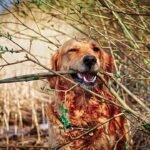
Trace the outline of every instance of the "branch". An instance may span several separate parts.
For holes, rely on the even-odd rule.
[[[18,20],[16,21],[18,21],[25,27],[32,31],[38,35],[39,35],[46,40],[51,44],[57,47],[58,47],[58,45],[50,40],[45,36],[42,34],[38,32],[34,29],[33,29],[25,24],[21,19],[20,19],[11,11],[4,5],[5,4],[1,2],[0,5],[0,6],[6,10],[16,19]]]
[[[20,82],[24,82],[25,80],[25,82],[29,81],[38,80],[45,79],[49,77],[57,76],[56,73],[59,74],[63,75],[68,74],[70,74],[74,72],[72,71],[67,72],[63,71],[58,71],[55,73],[50,72],[42,73],[38,73],[25,75],[17,76],[13,77],[0,80],[0,84],[7,83]]]
[[[134,38],[131,33],[130,33],[128,29],[124,23],[121,18],[116,12],[112,11],[112,13],[114,16],[118,21],[118,22],[122,28],[125,36],[129,39],[130,39],[130,42],[132,46],[136,49],[138,48],[139,50],[139,47],[136,42]],[[109,4],[113,3],[109,0],[105,1],[104,1],[106,5],[109,9],[111,9],[111,5]]]
[[[99,76],[102,81],[103,81],[105,85],[109,90],[115,97],[123,107],[124,109],[125,107],[126,112],[127,110],[129,114],[130,113],[134,115],[135,116],[137,116],[135,117],[143,121],[144,122],[149,123],[150,121],[147,119],[149,118],[147,118],[141,114],[137,112],[128,106],[125,102],[126,101],[122,99],[115,91],[111,86],[108,86],[106,82],[103,78],[101,74],[97,75]],[[149,112],[149,109],[148,110]]]
[[[18,79],[18,82],[27,81],[37,80],[47,78],[49,76],[59,76],[70,82],[75,85],[76,83],[72,80],[64,76],[63,75],[63,74],[67,74],[71,72],[57,72],[48,68],[43,65],[38,61],[35,60],[31,58],[26,55],[27,60],[31,61],[36,64],[40,66],[49,71],[49,73],[43,73],[35,74],[25,75],[17,77],[1,80],[0,79],[0,83],[8,83],[9,80],[9,83],[15,81],[13,80],[17,81]],[[83,87],[81,87],[81,88],[90,93],[94,95],[99,98],[101,102],[106,102],[117,106],[122,108],[128,112],[129,113],[130,113],[137,118],[143,121],[144,122],[148,123],[149,121],[142,115],[135,111],[126,104],[124,100],[121,99],[119,95],[115,92],[113,88],[109,87],[108,86],[106,82],[101,77],[100,75],[100,77],[105,84],[113,95],[116,97],[119,102],[120,102],[121,106],[110,100],[90,90]],[[110,76],[110,74],[105,74],[108,75]]]
[[[100,73],[104,74],[108,76],[116,82],[125,92],[129,95],[137,102],[145,109],[146,109],[148,113],[150,113],[150,109],[138,98],[129,90],[120,82],[111,74],[106,72],[101,73],[103,72]],[[99,76],[101,78],[102,78],[100,74]],[[114,90],[114,92],[115,92],[115,91]]]
[[[118,11],[109,7],[108,6],[103,0],[99,0],[100,4],[101,2],[102,7],[106,7],[108,9],[112,12],[120,13],[125,15],[138,16],[150,16],[150,13],[149,12],[143,13],[130,12],[128,11],[129,12],[122,11]]]
[[[16,61],[17,62],[9,63],[7,62],[7,64],[4,64],[4,65],[0,65],[0,67],[5,67],[10,65],[15,65],[16,64],[22,63],[28,61],[26,58],[25,60],[21,60],[21,61]],[[1,81],[1,80],[0,81]],[[1,82],[0,82],[1,83]]]
[[[141,13],[129,12],[124,12],[120,11],[110,10],[112,11],[126,15],[137,16],[150,16],[150,13],[149,12],[145,13]]]
[[[118,114],[114,116],[102,123],[99,123],[95,126],[82,134],[78,136],[73,139],[72,140],[72,141],[66,142],[66,143],[55,148],[53,148],[57,150],[62,148],[72,143],[74,143],[72,142],[79,139],[88,134],[100,127],[104,125],[114,119],[123,115],[125,114],[123,113],[119,113],[121,114]]]

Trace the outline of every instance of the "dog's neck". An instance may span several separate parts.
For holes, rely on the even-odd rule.
[[[109,92],[105,86],[106,85],[98,85],[93,88],[91,93],[86,91],[80,87],[78,86],[74,87],[76,88],[72,88],[71,89],[72,85],[68,86],[63,80],[59,81],[56,88],[56,98],[54,101],[53,105],[54,113],[55,111],[57,115],[58,113],[58,117],[61,121],[61,117],[64,116],[65,116],[65,120],[68,120],[67,123],[70,121],[72,125],[81,126],[86,126],[90,124],[91,122],[95,124],[92,125],[96,125],[99,121],[99,116],[102,116],[106,118],[109,118],[116,114],[120,112],[120,109],[117,107],[113,105],[105,103],[105,101],[103,101],[103,99],[92,93],[95,93],[106,98],[111,101],[115,102],[115,100],[111,94]],[[88,116],[85,116],[85,114],[91,117],[87,118],[89,119],[84,119]],[[107,109],[107,111],[103,111],[103,109]],[[67,112],[67,114],[63,114],[66,112]],[[76,119],[79,117],[81,119]],[[85,123],[84,120],[87,120]],[[93,112],[94,109],[94,114]],[[96,118],[94,117],[97,116]],[[83,118],[83,122],[82,120]]]
[[[61,108],[62,103],[71,102],[78,107],[80,108],[78,109],[82,109],[82,107],[86,106],[86,102],[87,104],[89,100],[90,101],[93,97],[97,97],[94,94],[94,93],[108,97],[111,99],[113,98],[108,96],[110,96],[110,95],[108,91],[104,85],[99,81],[97,85],[91,89],[90,88],[91,92],[85,90],[79,86],[77,86],[73,88],[72,88],[74,85],[70,83],[67,83],[66,85],[66,81],[64,79],[60,78],[58,78],[55,89],[57,90],[57,99],[55,103],[59,103],[58,104]],[[99,99],[98,97],[97,99]]]

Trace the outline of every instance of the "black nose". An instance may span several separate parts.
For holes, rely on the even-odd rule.
[[[83,61],[83,62],[86,66],[90,68],[94,65],[95,65],[97,61],[96,62],[96,57],[91,55],[86,55],[88,56],[84,56]]]

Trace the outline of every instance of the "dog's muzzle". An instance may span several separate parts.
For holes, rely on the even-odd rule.
[[[74,70],[76,73],[71,74],[72,77],[74,81],[78,83],[83,87],[87,88],[91,88],[95,86],[96,85],[96,81],[97,77],[96,78],[97,70],[94,70],[95,66],[97,63],[96,57],[92,55],[87,55],[83,57],[82,64],[84,67],[84,69],[82,71],[73,69],[71,70]]]

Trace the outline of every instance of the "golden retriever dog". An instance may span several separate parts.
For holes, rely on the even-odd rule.
[[[74,71],[74,73],[65,75],[64,77],[60,76],[56,76],[49,79],[50,87],[55,89],[56,96],[52,99],[49,105],[47,110],[48,114],[50,127],[49,131],[50,141],[50,147],[53,148],[67,150],[129,150],[128,131],[126,125],[126,121],[124,115],[120,115],[121,111],[120,107],[111,103],[105,102],[105,100],[92,93],[95,93],[106,98],[111,102],[116,103],[115,99],[110,93],[101,79],[97,77],[98,71],[112,72],[113,62],[111,55],[102,50],[96,41],[90,39],[84,38],[79,39],[72,39],[68,41],[58,49],[57,53],[52,57],[52,69],[56,71]],[[103,76],[108,83],[109,78],[108,76]],[[65,78],[74,81],[74,83],[66,80]],[[87,91],[91,90],[92,92]],[[114,116],[118,115],[118,117]]]

